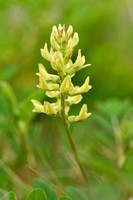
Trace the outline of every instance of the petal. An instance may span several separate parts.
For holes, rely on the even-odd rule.
[[[54,103],[50,103],[46,101],[44,101],[44,111],[47,115],[51,115],[56,114],[61,111],[61,107],[62,106],[58,105],[58,102]]]
[[[71,81],[71,77],[69,75],[67,76],[66,76],[61,85],[60,90],[61,92],[66,94],[70,92],[69,91],[73,89],[74,86],[73,85]]]
[[[87,105],[85,104],[84,103],[80,111],[79,116],[79,121],[81,121],[87,119],[91,114],[92,113],[87,113]]]
[[[46,95],[51,98],[59,98],[60,94],[60,92],[58,91],[46,91]]]
[[[87,119],[91,114],[92,113],[87,113],[87,106],[85,103],[82,107],[78,116],[69,116],[68,119],[70,123],[78,122],[79,121],[83,121]]]
[[[66,35],[67,38],[71,37],[71,36],[73,32],[73,27],[70,25],[68,28]]]
[[[48,115],[52,115],[57,113],[57,112],[54,107],[53,105],[46,101],[44,101],[44,112]]]
[[[49,52],[47,47],[47,43],[45,43],[44,49],[41,49],[41,53],[42,57],[43,57],[50,62],[51,60],[51,56]]]
[[[58,51],[60,48],[60,47],[56,41],[54,36],[53,33],[51,33],[50,40],[51,45],[53,49]]]
[[[67,105],[71,106],[73,104],[78,104],[82,99],[82,95],[78,95],[74,96],[69,96],[67,100],[66,101]]]
[[[48,83],[47,83],[45,79],[41,74],[39,77],[39,85],[37,85],[37,87],[48,91],[55,91],[59,89],[59,85],[58,84]]]
[[[33,112],[38,112],[39,113],[44,112],[44,106],[38,101],[33,99],[31,100],[35,108],[34,108]]]
[[[73,48],[77,45],[79,41],[79,37],[77,32],[75,32],[73,38]]]
[[[72,57],[73,46],[73,42],[71,37],[68,42],[67,48],[66,52],[65,57],[66,60],[70,59],[71,55]]]
[[[68,95],[72,96],[80,94],[85,93],[89,91],[90,88],[91,90],[91,86],[89,84],[89,75],[86,79],[84,84],[80,87],[74,87],[74,89],[68,93],[70,94]]]
[[[58,51],[56,51],[53,56],[52,58],[51,65],[54,70],[56,70],[61,76],[63,74],[64,66],[64,60],[62,55],[63,54]]]
[[[58,31],[56,26],[53,26],[52,30],[53,36],[57,39],[59,36]]]
[[[41,75],[46,79],[44,80],[49,80],[57,83],[58,82],[60,81],[60,77],[57,75],[53,75],[48,73],[45,68],[42,64],[39,64],[39,75],[38,73],[36,74],[40,76]]]

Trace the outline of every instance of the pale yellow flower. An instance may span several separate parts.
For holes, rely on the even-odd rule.
[[[45,43],[44,48],[45,49],[41,49],[41,53],[42,57],[49,61],[50,63],[51,59],[51,56],[49,52],[47,47],[47,43]]]
[[[44,107],[41,103],[36,100],[33,99],[31,100],[34,106],[33,112],[44,113]]]
[[[77,45],[79,41],[79,37],[77,32],[75,32],[73,38],[72,42],[73,44],[73,48]]]
[[[59,98],[60,94],[60,92],[58,91],[46,91],[46,95],[51,98]]]
[[[66,94],[70,92],[69,91],[73,90],[74,87],[71,81],[71,78],[68,74],[68,76],[66,76],[61,85],[60,90],[61,92]]]
[[[68,119],[70,123],[72,123],[85,120],[91,115],[91,113],[87,113],[87,106],[88,105],[84,104],[83,105],[78,116],[69,116]]]
[[[59,84],[54,84],[51,82],[46,82],[46,80],[40,73],[39,78],[39,85],[38,83],[37,87],[47,91],[55,91],[59,89]]]
[[[62,53],[58,51],[56,51],[53,56],[52,58],[51,65],[53,69],[57,71],[59,75],[62,75],[63,74],[64,66],[64,62]]]
[[[50,40],[51,45],[54,50],[60,50],[60,47],[57,42],[53,34],[54,33],[51,33]]]
[[[89,75],[86,79],[84,84],[80,87],[77,86],[72,89],[74,90],[70,90],[69,93],[70,96],[74,96],[80,94],[85,93],[89,91],[89,89],[93,88],[91,87],[93,86],[89,85]]]
[[[52,115],[57,113],[57,110],[56,110],[54,105],[46,101],[44,101],[44,112],[48,115]]]
[[[46,79],[44,80],[49,80],[56,83],[60,81],[60,77],[57,75],[53,75],[48,73],[45,68],[42,64],[39,64],[39,73],[36,74],[39,75],[40,77],[40,75],[44,77]]]
[[[66,100],[66,104],[70,106],[73,104],[78,104],[82,99],[82,95],[80,94],[81,95],[72,96],[68,96],[68,98]]]
[[[68,28],[66,35],[67,38],[70,38],[73,32],[73,27],[70,25]]]

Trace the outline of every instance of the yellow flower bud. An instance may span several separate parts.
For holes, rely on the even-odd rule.
[[[53,26],[52,31],[53,35],[57,40],[58,38],[59,34],[58,36],[58,31],[56,26]]]
[[[74,64],[73,65],[74,68],[78,66],[80,66],[84,64],[85,62],[85,57],[83,56],[81,56],[81,49],[79,49],[78,54],[78,55]]]
[[[73,32],[73,27],[70,25],[68,28],[66,35],[67,38],[71,37],[71,36]]]
[[[43,113],[44,111],[44,106],[38,101],[33,99],[31,100],[35,108],[34,107],[33,112]]]
[[[71,60],[70,59],[66,66],[66,74],[73,75],[79,70],[80,70],[86,67],[91,65],[92,64],[88,64],[84,65],[85,61],[85,57],[83,56],[81,56],[81,50],[79,50],[78,53],[78,55],[74,64],[73,64]]]
[[[75,72],[84,68],[91,65],[92,64],[88,64],[84,65],[85,61],[85,56],[81,56],[81,48],[78,52],[78,55],[74,64],[73,63],[73,68]]]
[[[49,82],[50,83],[47,83],[44,77],[40,74],[39,79],[39,85],[37,85],[37,87],[42,89],[50,91],[54,91],[59,89],[59,85],[58,84],[54,84]]]
[[[37,73],[37,75],[41,75],[46,79],[44,80],[49,80],[57,83],[58,82],[60,81],[60,77],[58,75],[54,75],[47,73],[46,69],[45,68],[42,64],[39,64],[39,73]]]
[[[62,55],[63,54],[58,51],[56,51],[53,56],[52,59],[51,64],[52,68],[58,72],[60,76],[61,74],[62,76],[64,69],[64,60]]]
[[[54,35],[53,37],[53,33],[51,33],[50,40],[51,45],[53,49],[58,51],[60,48],[60,47],[56,41]]]
[[[73,40],[73,48],[77,45],[79,41],[79,37],[77,32],[75,32],[73,38],[72,42]]]
[[[92,86],[89,85],[89,75],[86,79],[84,84],[80,87],[74,87],[74,89],[70,91],[69,90],[69,95],[72,96],[73,96],[84,93],[88,92],[89,88],[90,90]]]
[[[59,34],[62,35],[63,31],[63,28],[61,24],[59,24],[58,29]]]
[[[82,95],[77,95],[75,96],[69,96],[66,100],[67,105],[71,106],[73,104],[78,104],[82,99]]]
[[[52,47],[50,49],[50,53],[51,57],[54,55],[54,51]],[[53,59],[51,59],[51,60],[52,60]]]
[[[42,57],[49,61],[50,63],[51,59],[51,56],[49,52],[47,47],[47,43],[45,43],[44,49],[41,49],[41,53]]]
[[[74,123],[74,122],[86,120],[91,114],[92,113],[87,113],[87,106],[85,103],[82,107],[78,116],[69,116],[68,119],[70,123]]]
[[[64,40],[66,35],[65,30],[65,25],[63,25],[63,26],[62,39]]]
[[[65,59],[69,59],[72,55],[73,47],[73,42],[71,37],[68,42],[67,48],[65,56]]]
[[[46,91],[46,95],[51,98],[59,98],[60,94],[60,92],[58,91]]]
[[[71,77],[69,75],[67,76],[66,76],[62,83],[60,87],[60,90],[61,92],[66,94],[70,92],[69,91],[73,90],[74,87],[71,81]]]
[[[44,113],[47,113],[45,114],[50,115],[57,114],[57,110],[53,107],[55,106],[46,101],[44,101]]]

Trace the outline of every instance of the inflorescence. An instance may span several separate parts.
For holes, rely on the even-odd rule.
[[[49,52],[47,47],[47,43],[45,43],[44,48],[40,50],[42,57],[48,61],[53,69],[57,72],[57,75],[49,74],[43,65],[39,63],[39,73],[36,74],[39,76],[39,83],[37,87],[46,91],[46,95],[50,98],[56,98],[56,103],[49,103],[48,101],[44,101],[44,104],[42,104],[36,100],[32,100],[34,107],[34,112],[43,113],[50,115],[57,115],[57,114],[61,115],[63,107],[64,105],[64,111],[66,119],[68,124],[76,122],[85,120],[86,118],[92,114],[87,112],[87,105],[85,104],[82,106],[78,116],[69,116],[68,113],[71,105],[79,103],[82,99],[82,94],[87,92],[91,89],[91,85],[89,85],[89,75],[86,79],[84,83],[81,87],[73,85],[72,81],[72,77],[74,76],[76,72],[90,65],[91,64],[85,64],[85,56],[81,56],[81,50],[79,49],[77,57],[74,63],[71,58],[73,51],[75,47],[79,42],[79,38],[78,33],[74,33],[72,38],[73,31],[73,27],[70,25],[66,32],[65,25],[61,26],[59,23],[58,30],[56,26],[53,26],[52,31],[50,38],[51,47]]]

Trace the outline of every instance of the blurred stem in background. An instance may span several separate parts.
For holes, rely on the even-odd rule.
[[[126,157],[124,153],[123,145],[122,140],[121,131],[119,125],[118,119],[115,117],[113,118],[112,119],[112,124],[114,132],[114,135],[116,146],[117,162],[117,164],[118,168],[119,168],[121,169],[125,161]]]

